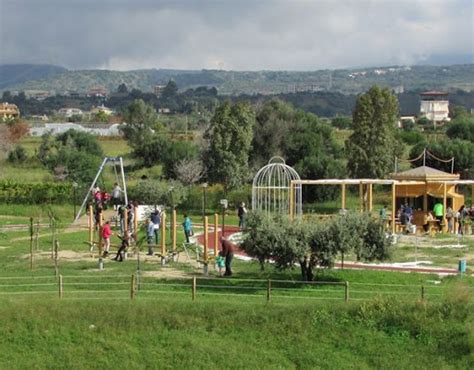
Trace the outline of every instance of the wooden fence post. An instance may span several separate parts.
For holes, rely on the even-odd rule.
[[[195,276],[193,276],[192,285],[192,301],[195,301],[196,297],[197,285],[197,280]]]
[[[345,302],[348,302],[349,300],[349,283],[350,282],[346,281],[344,287],[345,288],[344,291],[344,298]]]
[[[271,298],[271,281],[269,278],[267,281],[267,302],[269,302]]]
[[[34,234],[33,223],[33,219],[34,218],[30,217],[30,270],[33,270],[34,263],[33,258],[33,238]]]
[[[59,298],[61,299],[63,296],[63,276],[61,275],[59,275],[58,284],[58,290]]]
[[[421,289],[421,300],[424,301],[425,299],[425,288],[422,284]]]
[[[55,240],[54,247],[54,258],[55,272],[55,276],[58,276],[59,274],[59,263],[58,265],[59,259],[58,253],[59,247],[59,241],[57,240]]]
[[[136,278],[135,274],[132,274],[131,277],[131,283],[130,294],[130,298],[133,299],[135,298],[135,292],[136,294],[135,288],[136,282]]]

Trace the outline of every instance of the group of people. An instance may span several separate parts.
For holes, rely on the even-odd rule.
[[[442,232],[444,218],[446,218],[447,228],[448,233],[453,233],[464,234],[464,226],[467,220],[474,220],[474,206],[468,208],[463,205],[455,212],[452,208],[448,206],[445,213],[443,203],[439,200],[437,200],[432,210],[424,215],[423,222],[423,228],[425,232],[429,233],[430,223],[435,221],[439,232]],[[413,233],[417,231],[413,221],[413,209],[406,203],[399,208],[396,215],[401,225],[403,225],[407,233]],[[386,219],[386,206],[380,212],[381,218]],[[457,224],[457,230],[454,230],[455,221]]]
[[[124,253],[129,246],[134,234],[135,208],[137,204],[131,201],[124,205],[121,200],[121,189],[116,183],[111,197],[105,192],[98,187],[94,188],[93,194],[96,217],[96,225],[99,225],[102,211],[106,208],[108,202],[111,200],[118,217],[120,231],[117,235],[121,242],[114,260],[121,262],[124,260]],[[148,248],[147,256],[154,256],[154,247],[159,244],[162,219],[162,211],[156,206],[145,223]],[[219,271],[220,276],[230,277],[232,274],[231,264],[233,260],[235,245],[225,238],[221,237],[221,249],[215,261]],[[102,227],[103,251],[103,257],[107,257],[110,252],[110,240],[113,234],[110,221],[106,221]],[[190,243],[190,237],[193,236],[193,225],[190,217],[185,213],[182,225],[186,243]],[[243,202],[239,204],[237,212],[239,220],[239,228],[242,230],[245,226],[245,221],[247,210]],[[127,215],[127,233],[125,226],[125,215]]]

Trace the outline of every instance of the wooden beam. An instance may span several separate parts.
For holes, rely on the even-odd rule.
[[[371,183],[369,184],[368,185],[368,202],[369,212],[371,212],[373,208],[373,184]]]
[[[290,183],[290,197],[289,208],[290,206],[289,215],[291,220],[293,219],[294,215],[294,184],[292,180]]]
[[[343,183],[341,185],[341,209],[346,209],[346,185],[347,184]]]
[[[166,215],[165,211],[162,212],[161,225],[161,255],[163,259],[166,255]]]
[[[448,184],[444,183],[443,188],[443,226],[442,231],[445,232],[447,227],[446,220],[446,216],[447,198],[447,185]]]
[[[216,258],[218,254],[218,246],[219,242],[218,235],[218,215],[216,212],[214,215],[214,258]]]
[[[208,236],[208,216],[205,216],[204,219],[204,251],[203,258],[205,263],[207,263],[208,259],[208,245],[209,241]]]
[[[174,254],[176,252],[177,236],[177,213],[175,209],[173,209],[172,216],[172,248]]]
[[[392,211],[391,220],[392,230],[392,234],[395,234],[395,226],[396,219],[395,221],[396,215],[396,185],[394,182],[392,185],[392,207],[391,205]]]

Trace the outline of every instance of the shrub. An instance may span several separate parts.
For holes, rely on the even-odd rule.
[[[16,146],[13,150],[9,152],[8,157],[8,161],[13,164],[20,164],[25,162],[28,158],[26,150],[22,146],[18,145],[20,146]]]

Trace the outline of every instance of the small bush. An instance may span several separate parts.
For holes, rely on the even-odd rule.
[[[25,162],[28,158],[26,150],[22,146],[18,145],[20,146],[16,146],[13,150],[9,152],[8,157],[8,161],[13,164],[21,164]]]

